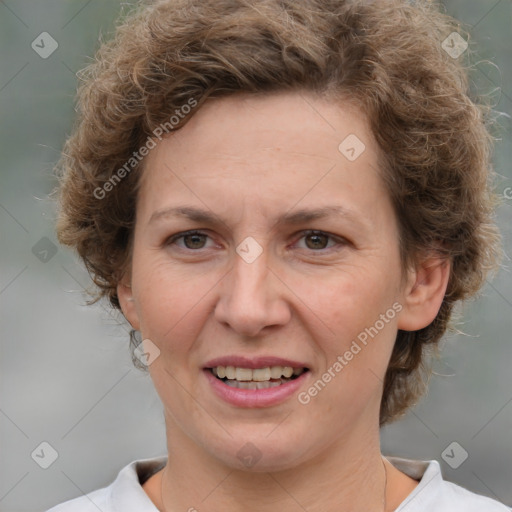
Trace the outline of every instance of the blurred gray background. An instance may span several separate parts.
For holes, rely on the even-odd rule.
[[[133,2],[94,0],[0,0],[0,224],[1,228],[0,317],[1,326],[0,479],[0,512],[36,512],[110,483],[121,468],[132,460],[166,454],[162,408],[148,376],[133,368],[128,352],[128,334],[119,317],[102,304],[86,308],[84,290],[91,282],[72,252],[58,246],[53,229],[54,207],[47,196],[56,184],[51,171],[73,120],[73,100],[77,82],[75,73],[87,64],[99,44],[98,36],[108,38],[118,14]],[[440,461],[445,478],[512,506],[512,340],[512,281],[508,255],[500,272],[485,288],[480,299],[464,306],[459,327],[465,334],[448,336],[427,397],[401,421],[382,429],[384,454]],[[496,146],[497,189],[504,199],[498,213],[506,255],[512,254],[512,119],[512,0],[446,0],[446,11],[460,20],[469,31],[480,56],[472,75],[473,87],[487,96],[500,114]],[[46,470],[39,466],[58,457]],[[44,450],[46,461],[36,455]]]

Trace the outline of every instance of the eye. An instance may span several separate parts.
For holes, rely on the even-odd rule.
[[[302,233],[300,240],[305,240],[305,247],[299,247],[319,252],[326,249],[329,249],[337,245],[346,245],[347,242],[340,238],[321,231],[313,230],[309,230]]]
[[[188,231],[190,232],[185,232],[174,235],[168,239],[165,243],[165,245],[176,245],[182,249],[196,250],[205,248],[206,240],[209,238],[208,235],[199,231]],[[176,244],[177,240],[182,240],[184,245]]]
[[[347,241],[343,239],[318,230],[309,230],[303,232],[299,240],[305,240],[303,246],[297,248],[318,252],[335,247],[336,245],[341,246],[347,245]],[[176,245],[179,249],[194,251],[211,248],[206,245],[209,238],[207,234],[200,231],[192,230],[193,231],[184,232],[173,235],[165,241],[165,245]]]

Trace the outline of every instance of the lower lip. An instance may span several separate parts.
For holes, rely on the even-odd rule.
[[[295,379],[275,387],[264,389],[249,390],[230,387],[221,380],[214,376],[209,369],[205,369],[204,373],[214,392],[223,400],[235,406],[249,408],[260,408],[274,406],[286,400],[298,390],[310,372],[308,370]]]

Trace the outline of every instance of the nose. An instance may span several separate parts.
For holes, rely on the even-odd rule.
[[[232,270],[225,275],[219,290],[220,296],[215,308],[215,318],[220,322],[228,326],[242,336],[249,337],[254,337],[261,333],[265,328],[282,326],[289,322],[291,315],[290,308],[286,298],[286,287],[275,272],[268,265],[268,261],[264,251],[256,260],[250,264],[236,254]]]

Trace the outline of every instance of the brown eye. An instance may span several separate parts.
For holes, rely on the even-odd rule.
[[[185,246],[189,249],[198,249],[203,248],[205,243],[206,235],[195,233],[197,234],[192,234],[184,235],[183,238]]]
[[[179,233],[171,237],[167,240],[165,245],[176,245],[179,249],[190,250],[199,250],[207,247],[208,235],[204,233],[196,231],[187,232]]]
[[[321,233],[313,233],[305,235],[306,244],[309,249],[325,249],[327,246],[330,237],[328,235]]]
[[[297,243],[298,244],[298,248],[318,252],[329,252],[329,249],[336,249],[344,246],[348,243],[342,238],[337,237],[321,231],[305,231]]]

